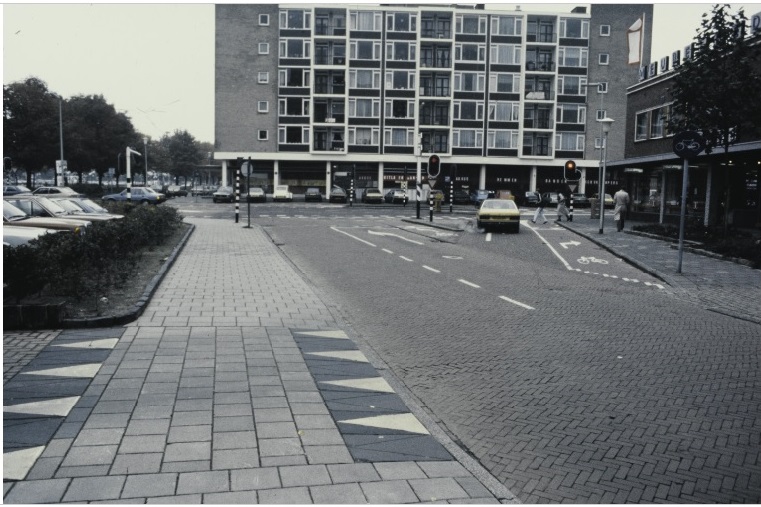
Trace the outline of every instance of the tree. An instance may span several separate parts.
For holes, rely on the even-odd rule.
[[[169,171],[176,179],[181,176],[186,178],[192,175],[196,167],[203,159],[204,154],[201,153],[198,143],[193,136],[186,131],[176,130],[172,136],[167,139],[167,150],[171,164]]]
[[[5,155],[12,157],[13,165],[26,171],[27,175],[27,187],[32,185],[32,173],[55,166],[55,162],[60,156],[59,131],[59,97],[48,90],[46,83],[37,78],[30,78],[24,81],[3,86],[3,150]]]
[[[727,5],[715,5],[710,15],[704,13],[701,26],[694,40],[693,57],[685,60],[676,72],[671,92],[673,100],[672,112],[668,127],[670,134],[692,129],[701,132],[706,141],[708,154],[718,148],[723,148],[727,162],[730,145],[758,134],[761,126],[761,77],[754,67],[758,62],[760,48],[758,44],[752,45],[745,36],[747,20],[742,9],[736,14],[729,13]],[[726,224],[730,201],[730,181],[729,166],[725,165],[723,176],[724,207]]]

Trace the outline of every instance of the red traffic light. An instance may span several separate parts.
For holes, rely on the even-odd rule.
[[[430,177],[436,177],[440,172],[440,158],[437,154],[433,154],[429,156],[428,167],[427,172]]]
[[[576,162],[572,160],[568,160],[564,166],[564,176],[566,181],[578,181],[581,175],[576,166]]]

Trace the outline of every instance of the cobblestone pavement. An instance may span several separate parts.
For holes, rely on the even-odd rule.
[[[4,384],[4,502],[9,503],[109,502],[148,503],[413,503],[422,502],[483,503],[514,502],[512,494],[447,438],[423,412],[394,389],[395,379],[380,374],[298,273],[258,227],[247,230],[227,221],[195,219],[196,231],[141,317],[125,327],[43,333],[4,333],[5,357],[25,360],[4,368],[9,378]],[[28,350],[31,344],[41,350],[30,362],[15,349]]]
[[[34,359],[47,344],[56,337],[59,331],[51,330],[53,331],[35,331],[4,333],[3,338],[3,355],[4,373],[3,382],[4,384],[13,377],[25,366]]]

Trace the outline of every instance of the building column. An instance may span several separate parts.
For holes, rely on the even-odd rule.
[[[710,164],[707,169],[706,176],[706,190],[704,211],[703,224],[706,228],[711,224],[710,220],[713,206],[712,205],[713,196],[712,181],[712,167]]]
[[[479,184],[478,189],[485,189],[486,187],[486,166],[485,164],[480,167],[479,176]]]
[[[378,187],[381,193],[382,194],[383,194],[384,182],[384,163],[381,161],[378,166]]]
[[[537,190],[537,173],[538,171],[537,166],[532,166],[530,172],[530,189],[528,189],[532,192],[536,192]]]
[[[577,190],[578,193],[585,194],[586,192],[586,168],[580,168],[581,177],[580,178],[579,182],[579,186]]]
[[[279,161],[275,159],[273,167],[273,187],[278,185],[280,184],[279,167]]]
[[[329,197],[331,189],[332,189],[331,180],[332,182],[331,173],[331,162],[327,160],[326,165],[326,174],[325,185],[326,191],[325,190],[326,195],[326,198]]]
[[[223,159],[222,164],[222,175],[221,182],[222,180],[222,185],[227,186],[227,180],[228,182],[227,175],[227,167],[228,161]]]
[[[666,201],[666,180],[667,182],[666,174],[667,172],[665,168],[662,171],[662,176],[661,189],[660,202],[659,223],[662,224],[664,223],[664,217]]]

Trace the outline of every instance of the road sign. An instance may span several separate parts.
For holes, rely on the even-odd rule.
[[[251,162],[245,161],[241,166],[241,175],[245,175],[249,174],[252,169],[253,171],[253,165]]]
[[[674,136],[672,144],[674,153],[682,159],[691,159],[697,156],[705,149],[706,145],[704,138],[698,133],[694,131],[683,131]]]

